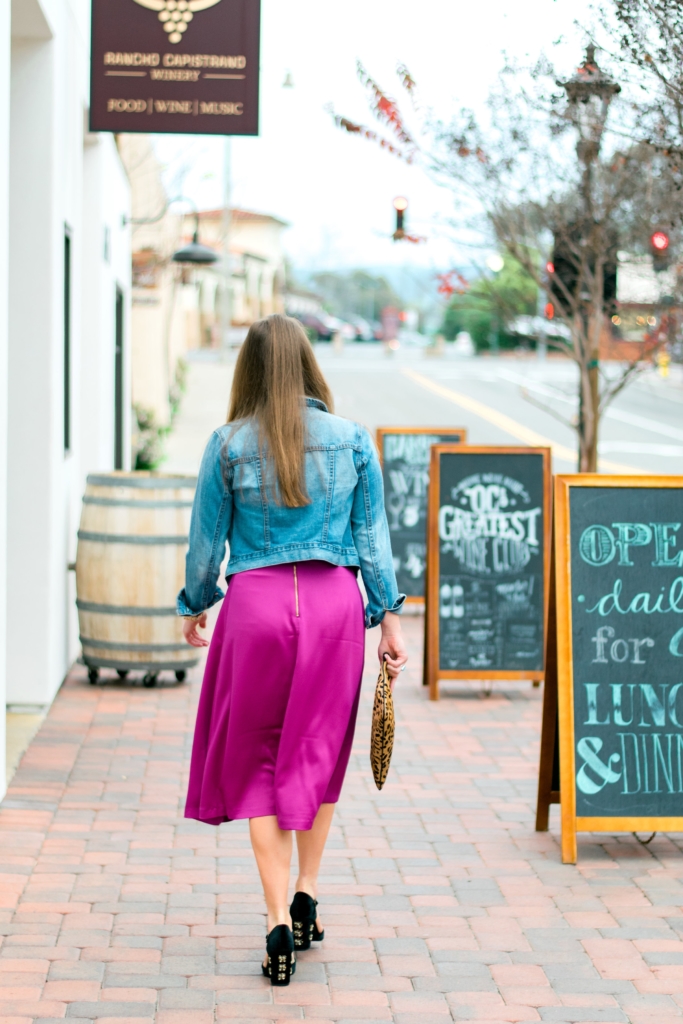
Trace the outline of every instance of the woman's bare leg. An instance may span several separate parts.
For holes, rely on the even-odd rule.
[[[251,845],[255,855],[264,892],[268,915],[268,933],[277,925],[284,924],[291,926],[288,902],[288,895],[292,850],[292,832],[279,829],[276,816],[264,816],[249,819]]]
[[[296,891],[305,892],[316,900],[320,865],[331,824],[335,808],[334,804],[329,803],[321,805],[310,831],[296,831],[299,866],[299,871],[296,886]],[[319,918],[317,924],[318,929],[323,930]]]

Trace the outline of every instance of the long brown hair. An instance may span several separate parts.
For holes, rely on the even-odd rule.
[[[310,501],[306,492],[304,468],[305,428],[302,412],[303,396],[315,397],[325,403],[329,411],[333,411],[332,395],[315,358],[311,345],[300,322],[290,317],[274,314],[252,324],[238,356],[232,384],[228,422],[254,417],[258,423],[261,458],[273,462],[277,480],[279,497],[287,507],[302,507]]]

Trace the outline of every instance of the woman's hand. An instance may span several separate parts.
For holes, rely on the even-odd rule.
[[[209,642],[197,632],[198,628],[205,628],[207,621],[207,612],[201,614],[192,618],[186,617],[183,622],[183,635],[186,642],[195,647],[205,647],[209,646]]]
[[[401,671],[408,659],[402,635],[400,620],[398,615],[388,611],[381,623],[382,635],[378,650],[378,657],[380,662],[384,661],[387,666],[388,673],[393,682]]]

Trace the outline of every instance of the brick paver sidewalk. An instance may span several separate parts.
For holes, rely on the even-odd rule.
[[[199,681],[149,690],[117,683],[90,688],[81,668],[74,670],[25,756],[0,812],[2,935],[0,951],[0,1024],[26,1024],[33,1019],[68,1018],[72,1024],[208,1024],[215,1019],[281,1021],[304,1018],[357,1022],[391,1020],[401,1024],[443,1024],[449,1020],[646,1022],[665,1024],[683,1016],[683,930],[680,846],[662,836],[644,848],[631,837],[583,837],[578,868],[561,865],[556,834],[536,835],[532,829],[541,695],[527,684],[500,684],[487,700],[473,683],[430,705],[418,683],[419,668],[405,674],[398,698],[398,744],[388,784],[378,795],[368,765],[369,706],[376,666],[374,634],[369,637],[365,697],[354,755],[323,870],[321,907],[328,937],[320,947],[302,955],[291,987],[272,990],[259,973],[264,944],[264,908],[243,822],[217,829],[181,819],[191,732]],[[419,619],[408,620],[414,667],[419,665]]]

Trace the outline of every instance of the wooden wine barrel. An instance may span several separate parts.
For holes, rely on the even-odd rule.
[[[182,640],[182,620],[176,615],[176,595],[184,584],[185,564],[191,510],[197,478],[160,473],[119,471],[88,476],[79,531],[76,564],[77,605],[83,657],[93,683],[101,667],[115,668],[122,674],[134,668],[147,671],[146,681],[156,682],[156,673],[164,669],[174,670],[180,679],[198,660],[197,651]]]

